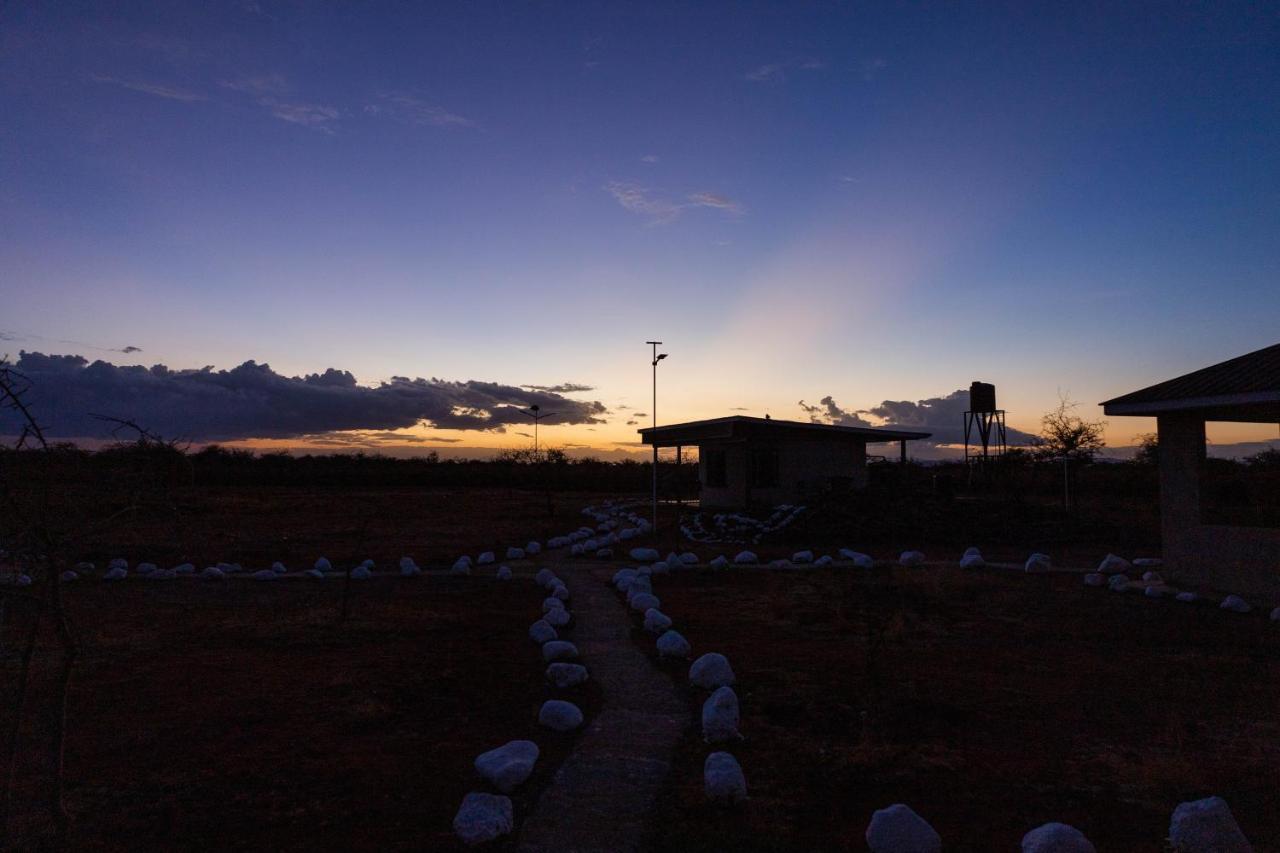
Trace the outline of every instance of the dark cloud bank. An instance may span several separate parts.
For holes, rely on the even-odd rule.
[[[969,391],[962,388],[947,395],[916,401],[885,401],[867,410],[845,410],[840,407],[831,395],[822,398],[817,406],[798,402],[812,422],[861,427],[887,426],[930,432],[931,436],[927,443],[933,445],[962,444],[964,440],[964,413],[969,407]],[[1024,445],[1034,437],[1030,434],[1010,427],[1005,431],[1009,445]],[[884,423],[874,423],[867,419],[866,414],[878,419]]]
[[[552,391],[487,382],[395,377],[374,387],[360,386],[350,372],[333,369],[301,377],[287,377],[251,360],[231,370],[197,369],[173,370],[165,366],[119,366],[74,355],[49,355],[23,351],[15,367],[32,382],[27,402],[50,436],[110,438],[113,426],[93,417],[93,413],[133,421],[159,435],[196,441],[299,437],[345,430],[396,430],[424,424],[442,429],[502,431],[509,425],[529,422],[519,409],[535,404],[557,413],[543,423],[580,424],[602,423],[607,410],[602,403],[572,400]],[[0,412],[0,433],[16,433],[18,425],[11,412]]]

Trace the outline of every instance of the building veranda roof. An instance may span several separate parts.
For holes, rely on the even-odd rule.
[[[878,442],[916,440],[930,437],[931,433],[887,428],[845,426],[742,416],[731,416],[720,418],[638,429],[644,444],[655,446],[695,445],[703,441],[739,440],[784,434],[838,436],[871,443]]]
[[[1265,422],[1280,420],[1280,343],[1102,402],[1106,415],[1152,415],[1182,411],[1198,411],[1208,419]]]

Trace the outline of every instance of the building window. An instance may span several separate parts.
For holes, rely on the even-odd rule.
[[[709,487],[727,487],[727,463],[725,451],[712,449],[704,452],[705,466],[705,484]]]
[[[757,447],[751,449],[748,455],[749,463],[749,486],[764,488],[777,487],[779,483],[778,451],[773,447]]]

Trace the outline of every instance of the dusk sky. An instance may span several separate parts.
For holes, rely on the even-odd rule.
[[[1064,393],[1098,418],[1097,402],[1280,341],[1280,14],[1274,4],[748,4],[32,3],[0,6],[0,352],[72,355],[124,365],[231,369],[251,359],[287,377],[345,370],[363,385],[424,376],[416,391],[456,416],[510,399],[496,386],[590,386],[568,394],[577,424],[542,428],[549,443],[625,449],[650,410],[649,338],[665,341],[657,416],[665,423],[744,412],[800,420],[825,397],[845,413],[946,396],[978,379],[995,383],[1010,425],[1029,432]],[[410,427],[431,446],[490,447],[525,443],[515,431]],[[379,432],[377,446],[395,447],[399,408],[385,418],[319,417],[309,435],[354,425]],[[1277,439],[1274,425],[1210,432],[1221,442]],[[1128,445],[1152,420],[1111,419],[1109,443]]]

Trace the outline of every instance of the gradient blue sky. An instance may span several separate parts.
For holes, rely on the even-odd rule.
[[[584,397],[649,412],[648,338],[666,341],[659,417],[665,421],[724,415],[733,407],[799,419],[798,403],[832,395],[846,409],[947,394],[979,378],[996,383],[1012,424],[1030,429],[1064,391],[1093,416],[1095,402],[1280,340],[1280,14],[1274,4],[505,4],[259,3],[7,3],[0,12],[0,322],[4,349],[83,354],[120,363],[231,367],[251,357],[289,375],[339,367],[370,383],[396,375],[596,386]],[[636,438],[621,409],[607,425],[547,428],[550,441],[607,447]],[[1123,445],[1151,422],[1116,418],[1109,439]],[[463,434],[465,445],[512,444],[512,436]],[[1225,437],[1276,437],[1272,428]]]

